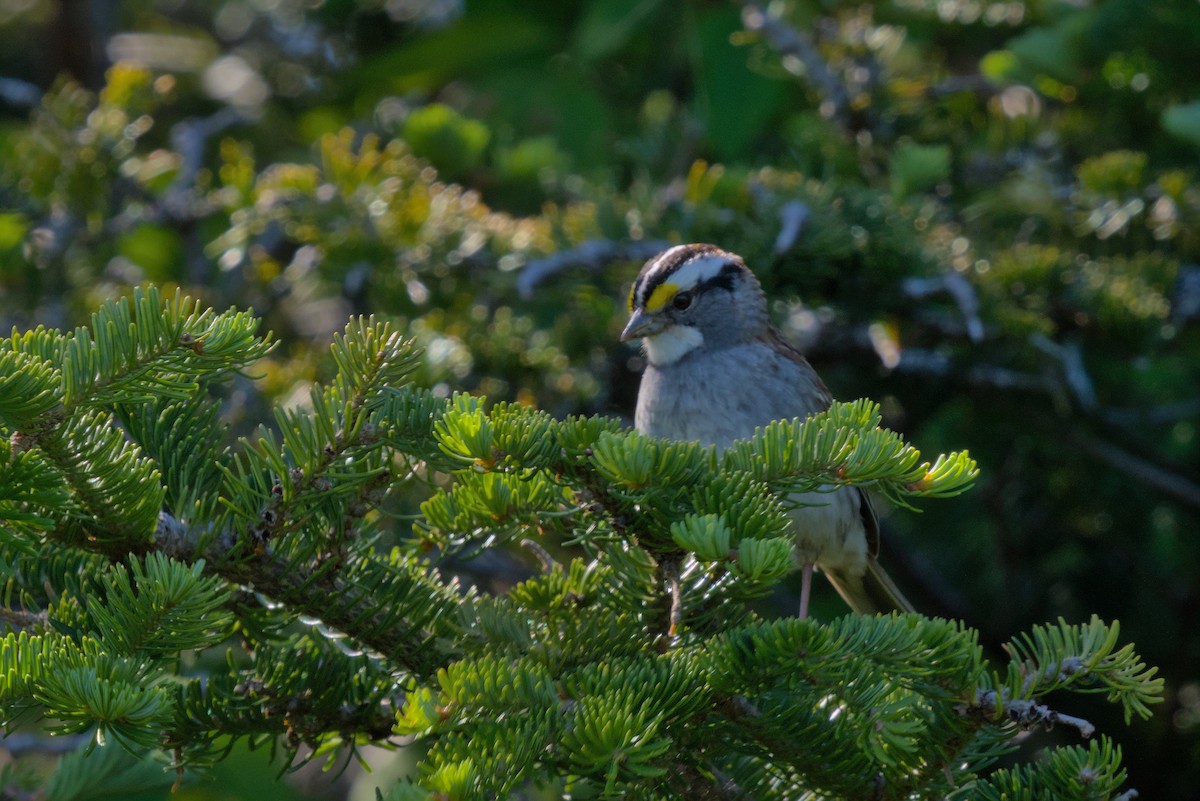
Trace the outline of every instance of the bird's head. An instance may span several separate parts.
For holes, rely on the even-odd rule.
[[[674,247],[649,260],[641,270],[632,288],[629,304],[631,316],[621,335],[622,342],[642,338],[648,362],[659,367],[673,364],[700,347],[717,348],[749,341],[761,335],[768,325],[766,302],[760,284],[739,256],[707,244],[687,244]]]

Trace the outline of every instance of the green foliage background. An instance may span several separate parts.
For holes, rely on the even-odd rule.
[[[74,328],[100,303],[145,282],[183,287],[217,308],[253,306],[282,344],[254,369],[262,395],[235,382],[222,412],[238,433],[267,417],[265,402],[306,397],[312,380],[328,377],[327,342],[352,313],[386,314],[425,349],[415,379],[442,396],[461,389],[565,414],[631,412],[639,357],[617,343],[626,292],[648,242],[711,241],[745,256],[775,300],[777,321],[807,352],[839,398],[878,398],[888,425],[930,452],[966,448],[981,463],[982,483],[966,496],[888,518],[886,564],[924,612],[964,619],[991,645],[1055,617],[1121,619],[1124,633],[1166,678],[1167,701],[1124,742],[1130,782],[1148,797],[1187,799],[1200,783],[1200,448],[1200,306],[1198,282],[1200,95],[1193,58],[1200,45],[1200,6],[1190,0],[1066,2],[783,2],[783,23],[811,38],[828,75],[743,17],[744,3],[636,0],[430,2],[104,2],[88,17],[66,3],[0,1],[0,77],[15,79],[0,86],[0,326]],[[532,282],[549,257],[576,249],[564,268]],[[831,593],[820,612],[839,611]]]

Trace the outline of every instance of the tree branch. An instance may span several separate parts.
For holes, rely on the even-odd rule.
[[[1090,738],[1095,732],[1095,726],[1084,719],[1057,712],[1042,704],[1038,704],[1031,700],[1009,700],[1001,703],[999,716],[1008,719],[1024,730],[1043,727],[1048,730],[1058,723],[1076,728],[1084,738]],[[974,704],[960,706],[960,713],[968,716],[981,718],[991,722],[997,722],[997,695],[995,690],[979,691]]]
[[[5,626],[16,631],[44,631],[48,622],[48,614],[44,611],[35,613],[24,610],[9,609],[5,606],[0,606],[0,626]]]
[[[153,538],[153,547],[171,557],[185,562],[206,561],[206,569],[232,582],[249,587],[275,600],[285,602],[300,614],[318,619],[331,628],[350,634],[359,642],[420,675],[426,675],[444,662],[444,654],[414,642],[411,631],[394,625],[394,618],[381,608],[381,598],[373,592],[349,583],[321,565],[301,564],[285,560],[263,548],[249,554],[232,532],[223,532],[214,536],[206,530],[194,529],[162,511]]]
[[[1114,410],[1107,412],[1096,404],[1091,382],[1083,368],[1081,355],[1076,350],[1057,346],[1051,350],[1062,366],[1067,387],[1052,377],[1024,373],[993,365],[979,365],[963,370],[952,359],[932,351],[913,348],[903,350],[896,370],[900,372],[935,375],[962,381],[968,385],[993,389],[1024,391],[1055,396],[1067,391],[1095,418],[1111,423],[1126,423],[1135,412],[1128,410]],[[1079,430],[1066,434],[1071,443],[1096,459],[1148,486],[1194,508],[1200,508],[1200,485],[1175,471]],[[1150,409],[1144,413],[1168,421],[1196,407],[1200,401],[1192,400],[1161,407],[1157,415]],[[1055,433],[1062,434],[1061,423]]]
[[[792,200],[785,203],[779,210],[781,226],[773,246],[773,252],[778,255],[786,252],[792,248],[799,239],[810,216],[809,206],[800,201]]]
[[[994,389],[1029,391],[1047,394],[1052,393],[1055,385],[1047,377],[1013,370],[995,365],[981,364],[964,369],[950,358],[934,351],[917,348],[906,348],[901,351],[900,360],[895,369],[900,373],[927,374],[960,380],[968,385]]]
[[[694,765],[677,763],[673,767],[673,774],[677,783],[682,784],[687,793],[687,797],[701,801],[735,801],[748,798],[745,792],[726,776],[716,774],[711,779],[703,775]]]
[[[911,277],[904,280],[902,286],[905,295],[917,301],[941,293],[947,294],[952,298],[963,317],[969,339],[973,342],[981,342],[984,336],[984,325],[979,315],[980,305],[973,286],[963,275],[951,269],[936,277]]]
[[[1194,508],[1200,509],[1200,485],[1180,475],[1111,443],[1092,437],[1081,432],[1074,432],[1069,436],[1072,443],[1100,461],[1142,483]]]
[[[517,288],[521,297],[527,299],[533,296],[533,292],[538,284],[557,273],[572,267],[583,267],[595,272],[618,260],[646,260],[669,248],[671,243],[660,240],[652,240],[621,242],[602,239],[594,239],[585,242],[574,248],[557,252],[549,256],[531,261],[522,269],[517,279]]]
[[[42,96],[40,89],[32,83],[19,79],[0,77],[0,100],[13,106],[22,107],[35,107],[41,102]]]
[[[807,79],[828,105],[828,116],[846,127],[846,113],[850,100],[849,90],[828,66],[811,38],[805,33],[784,23],[780,18],[771,14],[762,3],[751,0],[739,0],[742,10],[741,16],[745,30],[763,35],[767,42],[781,54],[795,57],[803,65]]]

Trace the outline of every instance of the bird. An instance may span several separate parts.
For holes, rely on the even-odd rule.
[[[622,343],[641,339],[646,365],[639,388],[634,421],[636,430],[647,436],[713,445],[720,452],[774,420],[803,419],[829,408],[834,399],[816,371],[770,322],[766,297],[758,279],[739,256],[710,244],[685,244],[671,247],[645,263],[634,282],[629,299],[630,317],[620,336]],[[878,563],[879,525],[869,497],[860,487],[846,485],[792,496],[799,505],[790,513],[797,562],[802,571],[799,617],[807,618],[813,567],[818,566],[852,610],[865,615],[914,609]]]

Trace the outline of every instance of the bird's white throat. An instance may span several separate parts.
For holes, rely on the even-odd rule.
[[[690,326],[676,325],[643,339],[646,356],[649,362],[656,367],[664,367],[674,363],[690,352],[704,343],[703,335],[699,329]]]

